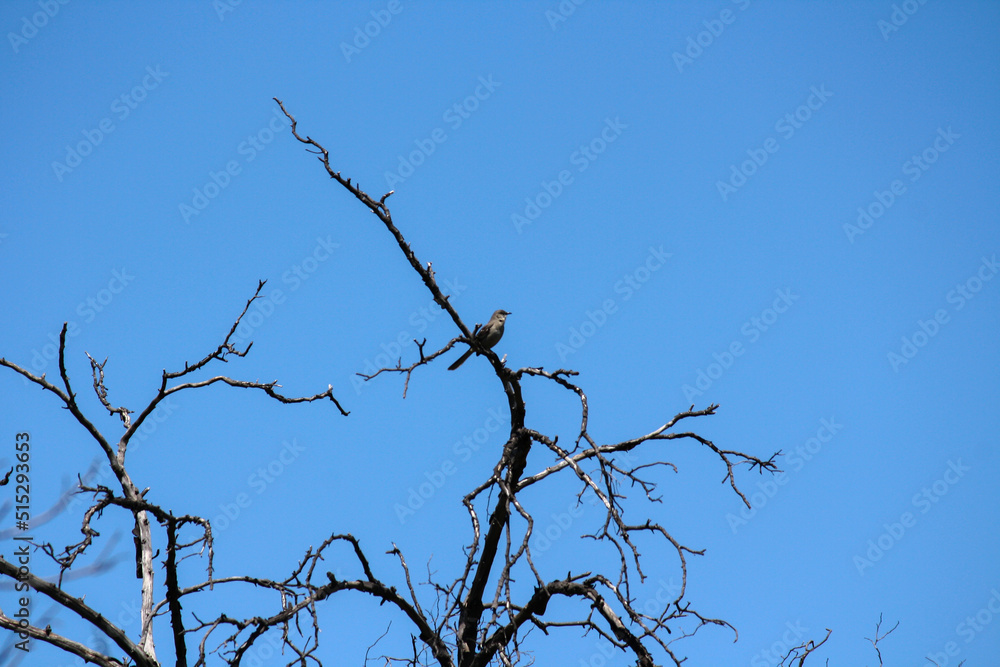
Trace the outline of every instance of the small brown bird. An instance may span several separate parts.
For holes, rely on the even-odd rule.
[[[492,348],[499,342],[503,335],[505,320],[510,313],[501,309],[494,312],[489,322],[480,329],[475,335],[478,342],[484,347],[488,349]],[[466,352],[447,369],[449,370],[455,370],[465,362],[474,351],[470,345],[470,349]]]

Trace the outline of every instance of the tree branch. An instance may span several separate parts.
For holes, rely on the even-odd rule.
[[[157,662],[138,646],[129,640],[125,633],[96,611],[85,604],[82,600],[71,596],[53,584],[30,573],[19,573],[18,567],[0,556],[0,574],[27,583],[29,587],[47,596],[60,605],[73,612],[93,625],[124,651],[138,667],[159,667]]]

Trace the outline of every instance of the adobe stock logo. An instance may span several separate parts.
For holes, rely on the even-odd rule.
[[[359,26],[354,28],[353,46],[343,41],[339,45],[346,62],[350,63],[352,58],[370,45],[372,40],[380,35],[383,29],[390,24],[394,16],[402,12],[403,8],[399,0],[390,0],[384,10],[371,10],[370,14],[373,19],[364,24],[363,29]]]
[[[290,285],[289,293],[295,292],[333,256],[340,244],[332,242],[332,236],[316,237],[316,244],[308,254],[282,274],[283,284]],[[236,330],[233,343],[238,346],[243,346],[258,329],[274,314],[276,307],[286,302],[288,294],[276,288],[260,295],[255,300]]]
[[[619,304],[612,298],[606,298],[595,311],[588,310],[585,312],[586,318],[577,326],[569,327],[569,336],[565,343],[561,341],[556,342],[554,349],[564,363],[568,356],[578,351],[607,323],[609,316],[618,312]],[[650,245],[645,260],[615,283],[613,287],[615,293],[623,295],[621,302],[629,301],[655,273],[663,267],[672,254],[664,251],[662,245],[657,248]]]
[[[686,401],[693,402],[693,398],[701,396],[734,365],[736,359],[744,354],[747,348],[741,340],[735,339],[720,353],[715,351],[712,355],[714,360],[703,369],[698,367],[694,385],[686,384],[682,386]],[[769,330],[800,296],[788,288],[775,290],[776,297],[770,307],[762,310],[759,316],[753,316],[740,327],[741,334],[747,337],[749,343],[755,343],[760,339],[763,333]]]
[[[956,626],[955,634],[962,638],[966,645],[972,643],[980,634],[988,629],[992,621],[1000,617],[1000,590],[995,587],[990,590],[990,596],[984,605],[974,615],[970,613],[965,619]],[[926,660],[938,667],[944,667],[953,663],[948,658],[956,658],[961,654],[962,648],[958,642],[953,640],[947,640],[940,651],[930,651],[925,656]],[[965,661],[958,663],[960,667]]]
[[[76,308],[77,314],[84,319],[87,324],[93,322],[114,300],[135,279],[135,275],[129,274],[124,266],[121,270],[113,269],[111,277],[103,287],[79,303]],[[35,372],[42,374],[50,363],[58,358],[59,335],[49,332],[48,337],[50,342],[45,344],[40,349],[32,349],[31,367]],[[82,326],[73,320],[66,322],[68,338],[77,337],[82,331]]]
[[[904,537],[908,529],[912,529],[917,523],[919,517],[912,512],[906,511],[901,514],[896,522],[883,524],[884,531],[874,539],[868,540],[864,555],[854,555],[853,562],[861,576],[865,575],[865,570],[873,566]],[[946,468],[940,477],[932,483],[924,487],[912,497],[911,504],[924,515],[949,492],[972,468],[962,463],[962,458],[953,461],[949,460]]]
[[[558,5],[556,12],[550,9],[545,11],[544,16],[548,22],[552,30],[555,31],[559,23],[565,22],[576,11],[577,7],[585,3],[587,0],[561,0]]]
[[[866,205],[857,209],[858,216],[854,224],[844,223],[843,228],[849,242],[853,244],[856,237],[862,235],[882,217],[907,190],[907,185],[900,179],[894,179],[885,191],[873,190],[873,200]],[[901,167],[902,173],[907,176],[910,183],[916,182],[938,159],[940,155],[948,151],[961,135],[953,131],[950,125],[946,129],[939,127],[935,139],[918,154],[912,155]]]
[[[451,452],[454,456],[445,457],[424,472],[418,483],[408,488],[405,503],[395,502],[393,509],[400,524],[404,524],[411,518],[448,483],[450,477],[456,474],[463,463],[468,462],[490,441],[490,437],[510,421],[500,407],[487,409],[487,417],[479,427],[453,444]]]
[[[727,26],[735,22],[737,16],[731,9],[722,9],[717,19],[709,19],[702,22],[705,30],[699,32],[695,35],[687,38],[686,47],[683,53],[675,51],[672,56],[679,73],[683,73],[684,66],[693,64],[723,33]],[[732,0],[742,12],[750,6],[750,0]]]
[[[409,346],[415,344],[413,332],[409,329],[401,329],[393,339],[379,344],[380,353],[364,359],[363,375],[374,375],[379,369],[391,366],[395,360],[401,359],[401,353]],[[410,313],[407,321],[415,330],[417,335],[422,333],[439,317],[446,314],[433,298],[427,304]],[[439,284],[446,290],[452,304],[463,293],[468,289],[468,285],[463,285],[459,280],[438,277]],[[360,395],[363,389],[371,384],[357,373],[352,373],[349,380],[357,395]]]
[[[764,140],[761,148],[752,148],[745,150],[750,159],[742,161],[739,165],[731,164],[729,178],[725,181],[719,180],[716,184],[717,190],[724,202],[741,188],[769,159],[770,155],[777,153],[781,146],[775,137],[771,136]],[[814,113],[820,110],[834,94],[826,88],[824,83],[817,86],[810,86],[810,93],[804,102],[791,112],[785,114],[774,123],[774,130],[786,140],[790,139],[812,118]]]
[[[212,4],[220,21],[223,22],[226,14],[235,11],[235,8],[241,4],[243,0],[215,0]]]
[[[260,466],[248,476],[246,483],[258,495],[262,494],[289,467],[306,451],[306,447],[298,444],[296,438],[292,438],[283,442],[278,454],[264,466]],[[239,492],[232,501],[219,504],[220,513],[211,520],[212,529],[217,533],[225,530],[233,524],[253,502],[253,498],[249,493]]]
[[[898,373],[900,368],[910,362],[940,331],[942,327],[951,321],[951,316],[945,308],[939,308],[928,320],[917,319],[917,327],[912,334],[902,336],[900,347],[887,353],[887,359],[894,372]],[[991,258],[982,257],[980,265],[974,274],[964,281],[955,285],[945,296],[947,303],[954,304],[954,313],[962,310],[1000,270],[1000,266],[994,253]]]
[[[84,138],[71,147],[68,143],[65,147],[65,156],[63,162],[53,161],[51,165],[55,176],[59,182],[63,182],[65,176],[81,165],[84,159],[91,154],[116,128],[114,120],[109,116],[99,121],[94,129],[85,129],[81,131]],[[116,115],[119,122],[124,121],[140,104],[146,100],[150,92],[156,89],[170,73],[161,70],[161,65],[155,67],[147,66],[145,75],[138,84],[112,101],[109,110]]]
[[[537,559],[552,548],[556,543],[566,537],[582,540],[586,529],[572,530],[569,529],[592,508],[598,508],[603,511],[605,507],[602,501],[593,493],[587,495],[585,500],[581,497],[576,499],[561,512],[549,512],[549,521],[543,524],[543,517],[537,516],[534,523],[533,531],[530,538],[530,547],[533,558]],[[616,464],[633,468],[639,464],[639,460],[632,452],[623,451],[615,454],[614,460]]]
[[[22,24],[18,34],[8,32],[8,39],[15,54],[19,52],[20,47],[27,44],[29,40],[36,36],[41,29],[48,25],[50,19],[54,18],[60,12],[60,5],[66,5],[70,0],[38,0],[37,5],[43,10],[33,14],[30,19],[26,16],[21,17]]]
[[[730,529],[734,535],[763,509],[791,479],[789,473],[783,471],[774,474],[771,478],[764,478],[756,483],[757,491],[750,493],[751,509],[744,505],[740,507],[739,514],[727,513],[725,518]],[[820,419],[820,425],[813,436],[784,455],[784,462],[791,468],[791,472],[797,472],[803,469],[807,463],[814,459],[844,426],[833,417]]]
[[[654,618],[668,609],[680,591],[680,585],[671,577],[668,581],[662,578],[658,580],[659,587],[653,597],[648,598],[641,606],[633,601],[633,608]],[[578,663],[579,667],[597,667],[616,666],[620,664],[616,658],[620,655],[614,645],[603,640],[599,641],[595,639],[592,641],[593,649],[589,656],[580,658]]]
[[[533,197],[525,197],[525,206],[522,213],[514,212],[511,216],[511,221],[519,234],[523,233],[523,227],[534,223],[574,181],[574,176],[570,170],[564,168],[550,181],[541,180],[539,189]],[[605,118],[604,126],[598,134],[586,144],[581,144],[569,157],[569,162],[576,167],[577,173],[582,173],[588,169],[629,126],[620,121],[620,117],[616,116],[613,121],[609,116]]]
[[[189,204],[183,201],[178,204],[178,210],[185,224],[189,224],[192,218],[200,215],[233,181],[243,170],[243,166],[235,159],[230,159],[219,172],[208,171],[208,179],[199,187],[192,188],[192,198]],[[275,109],[269,121],[255,133],[248,135],[235,149],[237,154],[243,156],[243,164],[250,164],[275,138],[276,134],[283,131],[289,124],[280,109]]]
[[[884,41],[888,41],[889,37],[892,33],[897,31],[908,21],[910,17],[917,13],[922,5],[926,4],[927,0],[905,0],[900,4],[892,4],[893,11],[890,16],[888,21],[881,19],[877,22],[877,26],[882,34]]]
[[[427,161],[428,157],[434,153],[439,145],[445,143],[450,135],[441,127],[436,127],[428,133],[425,139],[414,139],[413,144],[417,147],[406,155],[398,154],[398,164],[395,171],[384,171],[387,188],[394,189],[413,175],[417,169]],[[482,103],[491,98],[498,88],[502,86],[502,82],[495,81],[492,73],[485,77],[479,76],[477,85],[471,94],[447,108],[442,115],[442,121],[448,124],[453,131],[458,130],[471,115],[480,108]]]
[[[772,643],[769,647],[758,652],[751,659],[751,667],[763,667],[778,666],[784,664],[783,656],[787,655],[790,650],[798,644],[802,643],[809,629],[803,625],[799,619],[794,622],[785,622],[785,630],[780,639]]]

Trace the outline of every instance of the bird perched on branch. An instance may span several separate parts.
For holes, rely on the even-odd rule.
[[[476,332],[475,337],[479,344],[488,349],[492,348],[499,342],[503,335],[504,331],[504,326],[506,318],[510,313],[504,310],[500,309],[494,312],[489,322]],[[466,352],[447,369],[449,370],[455,370],[465,362],[475,350],[471,345],[470,349]]]

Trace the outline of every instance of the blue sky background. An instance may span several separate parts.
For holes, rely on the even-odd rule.
[[[786,638],[831,636],[815,664],[875,664],[870,642],[879,615],[899,628],[880,645],[888,665],[993,664],[1000,651],[1000,541],[997,537],[1000,280],[996,280],[1000,5],[990,2],[584,4],[528,3],[353,4],[244,2],[224,12],[208,1],[156,4],[7,2],[0,4],[4,203],[0,226],[3,316],[0,355],[55,378],[54,339],[69,320],[68,367],[85,410],[108,435],[120,432],[92,395],[86,353],[104,359],[111,403],[140,410],[154,394],[161,373],[200,359],[219,344],[261,278],[269,281],[238,339],[255,342],[250,356],[205,373],[280,383],[288,394],[308,396],[332,385],[350,417],[325,404],[282,406],[257,393],[216,387],[174,396],[128,452],[132,477],[156,503],[215,520],[217,573],[284,577],[308,547],[339,531],[358,535],[382,578],[402,584],[390,547],[398,545],[417,574],[427,562],[449,581],[469,531],[460,497],[489,475],[509,426],[502,389],[481,358],[449,374],[451,355],[415,373],[404,401],[402,379],[391,375],[361,386],[355,373],[398,356],[413,361],[418,337],[434,350],[456,335],[382,226],[295,142],[270,98],[281,98],[306,133],[329,149],[332,163],[376,197],[393,188],[390,211],[420,260],[431,263],[466,323],[484,322],[497,307],[512,311],[499,351],[513,367],[573,368],[590,400],[591,433],[605,444],[649,432],[689,405],[721,404],[718,415],[688,425],[723,447],[765,456],[782,449],[784,476],[773,480],[742,470],[737,480],[756,505],[751,514],[721,481],[725,471],[709,452],[682,441],[647,447],[640,456],[679,466],[658,476],[663,500],[650,515],[683,543],[706,554],[689,560],[689,600],[701,613],[730,621],[741,634],[707,628],[675,648],[694,665],[771,665]],[[96,456],[97,447],[54,399],[7,370],[0,374],[1,468],[13,463],[15,432],[32,434],[32,511],[41,514]],[[552,517],[571,508],[577,485],[566,479],[534,487],[522,497],[554,540],[536,546],[536,564],[552,578],[614,562],[574,536],[597,528],[603,515],[587,504],[565,532]],[[405,652],[408,624],[360,596],[338,597],[320,607],[329,664],[362,664],[365,649],[394,621],[379,650]],[[108,511],[97,528],[127,558],[108,574],[67,585],[137,637],[128,521]],[[571,439],[579,416],[572,396],[546,382],[525,381],[529,427]],[[623,655],[601,656],[595,639],[568,631],[528,640],[541,664],[628,665]],[[652,578],[636,594],[648,601],[680,574],[672,551],[652,542],[642,545]],[[75,542],[83,503],[34,531],[37,541]],[[220,604],[248,615],[274,613],[275,599],[222,591]],[[414,514],[401,517],[398,508],[443,467],[453,471]],[[37,643],[26,664],[75,664]],[[52,627],[86,642],[89,633],[62,615]],[[344,552],[327,564],[347,578],[358,573]],[[170,662],[166,625],[157,634],[159,656]],[[188,607],[208,615],[221,607],[193,599]],[[190,583],[205,576],[193,559],[185,564]],[[9,539],[14,519],[7,503],[1,528]],[[539,470],[552,460],[540,451],[528,465]],[[275,656],[257,654],[258,665],[284,664]],[[12,606],[10,589],[0,590],[0,609]]]

